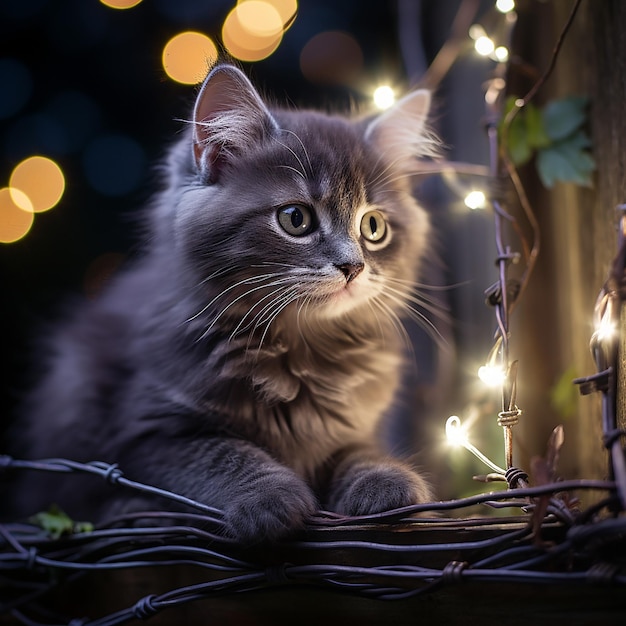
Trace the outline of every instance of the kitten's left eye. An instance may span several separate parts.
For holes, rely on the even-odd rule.
[[[387,229],[386,221],[381,213],[377,211],[368,211],[362,218],[360,227],[361,233],[366,240],[373,242],[380,242],[385,236]]]
[[[311,210],[302,205],[289,205],[278,209],[277,215],[279,223],[288,234],[298,237],[309,234],[313,228],[313,218]]]

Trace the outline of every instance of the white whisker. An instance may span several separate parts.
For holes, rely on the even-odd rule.
[[[266,336],[269,331],[271,325],[278,316],[285,308],[298,299],[298,290],[297,286],[291,287],[291,293],[287,290],[285,294],[274,303],[276,306],[274,310],[269,314],[265,328],[261,336],[257,350],[257,355],[259,354]],[[259,320],[258,324],[255,325],[253,331],[263,322]]]
[[[463,281],[458,283],[454,283],[450,285],[432,285],[425,283],[423,283],[413,280],[402,279],[393,277],[386,277],[385,280],[391,282],[429,291],[448,291],[469,284],[469,281]]]
[[[236,335],[244,332],[254,325],[259,316],[262,316],[265,310],[273,305],[274,300],[271,299],[286,288],[282,285],[276,289],[267,294],[254,303],[242,317],[237,325],[229,337],[229,342],[233,340]],[[252,313],[254,309],[270,298],[270,303],[265,305],[261,310],[257,312],[251,320],[244,326],[243,325],[245,321]],[[284,282],[287,282],[287,277]]]
[[[270,274],[266,274],[245,278],[224,289],[209,302],[199,311],[195,314],[187,319],[186,322],[190,322],[197,318],[207,310],[221,297],[240,286],[246,284],[254,284],[268,278],[273,278],[279,276],[279,274],[274,273]]]
[[[427,298],[420,294],[414,293],[407,294],[406,292],[396,289],[390,285],[386,285],[384,290],[388,293],[391,293],[398,297],[398,300],[404,300],[412,303],[435,315],[444,321],[448,321],[449,317],[446,310],[438,303]]]
[[[298,162],[302,170],[300,171],[294,168],[290,168],[297,172],[304,180],[307,180],[306,170],[302,161],[299,157],[294,150],[284,143],[277,139],[275,139],[276,142],[290,152],[295,158]],[[288,167],[290,166],[285,166]]]
[[[288,165],[281,165],[283,164],[275,166],[277,167],[290,170],[294,172],[302,178],[304,179],[302,180],[307,180],[304,174],[299,170],[298,169]]]
[[[440,345],[447,345],[447,342],[436,326],[427,316],[411,306],[406,300],[386,290],[384,294],[388,299],[395,303],[412,319],[421,327],[424,329],[431,338]]]
[[[298,134],[293,131],[288,129],[283,129],[288,133],[295,137],[300,144],[302,148],[305,157],[309,166],[309,171],[312,177],[313,175],[313,169],[311,161],[307,150],[304,144]]]
[[[380,335],[381,340],[384,342],[385,338],[385,333],[377,311],[374,307],[374,303],[372,300],[368,300],[368,305],[372,313],[372,314],[376,321]]]
[[[224,314],[239,301],[257,291],[279,285],[287,280],[284,276],[278,280],[260,285],[246,291],[231,301],[224,307],[221,310],[212,320],[210,324],[198,339],[199,341],[205,338],[211,331],[215,325]],[[231,288],[226,289],[218,296],[211,301],[213,302]],[[245,284],[245,281],[240,281],[240,284]]]
[[[387,304],[379,295],[371,300],[372,303],[380,309],[391,323],[399,337],[401,338],[407,349],[411,352],[413,352],[413,348],[411,340],[405,327],[401,320],[392,307]]]

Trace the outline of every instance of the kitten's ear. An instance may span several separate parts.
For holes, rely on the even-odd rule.
[[[243,72],[231,65],[218,65],[210,72],[202,86],[196,101],[193,116],[193,152],[196,164],[203,178],[209,182],[217,182],[221,167],[230,159],[234,158],[254,142],[260,142],[277,128],[276,123],[259,95]]]
[[[390,108],[369,123],[365,132],[365,138],[375,143],[380,150],[391,157],[393,161],[402,167],[406,167],[416,158],[428,156],[433,157],[438,155],[437,143],[432,135],[426,129],[426,122],[430,108],[431,100],[431,93],[427,90],[417,90],[407,95],[401,99]]]

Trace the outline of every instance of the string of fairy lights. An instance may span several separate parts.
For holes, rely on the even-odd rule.
[[[497,27],[499,38],[491,37],[482,25],[473,24],[469,30],[476,52],[497,62],[492,79],[488,82],[485,96],[487,127],[491,159],[490,174],[492,180],[502,180],[502,174],[511,180],[524,213],[529,221],[534,239],[530,244],[524,241],[519,228],[514,229],[521,238],[525,256],[512,251],[503,241],[503,221],[514,224],[516,220],[507,212],[500,197],[491,197],[482,190],[471,190],[465,198],[465,205],[472,209],[485,208],[489,203],[493,208],[499,281],[487,290],[487,302],[494,307],[497,324],[494,344],[485,362],[478,370],[478,377],[486,387],[500,389],[502,400],[496,423],[503,428],[505,467],[500,467],[470,442],[469,430],[457,415],[450,416],[445,425],[446,440],[452,445],[463,447],[488,467],[491,473],[478,479],[508,481],[509,487],[526,486],[527,475],[513,466],[513,428],[517,423],[522,412],[516,404],[517,378],[517,361],[511,361],[509,351],[509,319],[511,311],[526,287],[538,253],[539,245],[539,233],[535,218],[516,170],[507,155],[507,132],[515,116],[534,96],[553,70],[559,51],[580,5],[580,0],[575,1],[555,47],[548,67],[539,77],[524,98],[518,98],[512,110],[502,119],[502,95],[505,89],[509,58],[508,45],[516,19],[514,0],[497,0],[496,9],[505,15],[504,26]],[[620,443],[621,432],[616,426],[615,408],[616,384],[609,363],[616,360],[618,338],[617,297],[620,269],[612,279],[611,288],[605,286],[596,306],[595,329],[591,342],[592,352],[601,371],[599,376],[613,379],[613,388],[606,382],[591,389],[603,392],[603,428],[612,445],[607,445],[611,459],[609,463],[611,474],[620,476],[620,485],[626,480],[626,465]],[[507,271],[510,264],[519,262],[522,257],[527,265],[515,287],[514,294],[509,294],[511,285]],[[467,411],[472,424],[481,416],[480,410],[471,404]],[[624,237],[621,231],[619,259],[624,245]],[[623,505],[626,500],[626,492],[619,492]],[[552,435],[558,439],[557,428]]]
[[[497,325],[494,344],[485,361],[478,369],[477,376],[487,388],[500,390],[502,399],[497,421],[504,431],[504,445],[505,467],[500,467],[471,443],[468,428],[457,415],[450,416],[445,422],[445,436],[450,445],[463,447],[490,469],[489,480],[506,480],[507,472],[513,469],[512,427],[517,424],[521,411],[516,405],[517,363],[510,361],[509,348],[509,318],[510,314],[508,266],[520,259],[503,240],[503,221],[514,222],[514,218],[507,212],[500,198],[496,198],[484,190],[472,188],[465,196],[464,203],[471,210],[484,209],[491,205],[494,217],[496,247],[497,251],[498,282],[488,290],[490,295],[488,301],[494,308]],[[501,119],[509,57],[510,38],[517,19],[514,0],[497,0],[495,7],[505,18],[493,26],[494,34],[489,34],[483,25],[476,23],[469,28],[468,35],[477,54],[495,61],[494,69],[485,91],[486,127],[489,144],[490,160],[488,175],[492,181],[502,180],[500,156],[499,126]],[[467,410],[471,415],[471,421],[475,422],[480,412],[471,406]],[[518,479],[524,473],[515,474]],[[517,483],[509,485],[515,488]]]
[[[477,374],[484,384],[501,392],[502,406],[497,422],[505,429],[504,468],[495,463],[471,443],[468,429],[458,416],[448,417],[445,430],[448,441],[469,451],[490,469],[487,480],[506,480],[511,488],[459,499],[426,503],[367,516],[351,517],[320,511],[310,520],[305,533],[279,546],[289,560],[278,563],[274,545],[265,561],[256,549],[249,552],[224,535],[222,511],[125,477],[122,468],[98,462],[84,464],[62,459],[26,461],[0,455],[0,472],[34,471],[54,473],[63,481],[75,473],[106,481],[111,487],[152,494],[189,507],[189,512],[151,511],[118,516],[93,528],[64,518],[65,528],[37,522],[0,524],[0,579],[7,583],[0,591],[0,613],[29,626],[68,623],[83,626],[110,626],[147,618],[196,600],[300,584],[377,600],[402,600],[461,582],[509,584],[514,593],[528,583],[536,594],[540,585],[593,586],[594,593],[601,585],[611,590],[614,614],[621,620],[624,599],[613,590],[626,585],[623,551],[626,532],[626,463],[621,443],[626,433],[616,426],[616,364],[618,357],[624,295],[622,285],[626,261],[626,206],[621,207],[618,252],[595,307],[595,331],[590,342],[599,373],[577,381],[583,393],[602,392],[602,436],[611,458],[611,480],[548,481],[530,486],[512,463],[512,426],[520,411],[516,403],[516,362],[509,357],[509,316],[515,301],[507,300],[508,268],[513,261],[523,257],[527,265],[522,280],[528,281],[533,255],[517,255],[503,239],[502,220],[513,219],[495,194],[473,188],[472,209],[491,207],[494,214],[499,281],[486,292],[495,312],[497,328],[493,345]],[[147,594],[143,585],[125,607],[103,616],[93,607],[69,603],[69,608],[50,607],[46,600],[65,584],[69,587],[87,573],[160,568],[180,564],[201,574],[190,586],[169,578],[173,588]],[[490,54],[500,47],[507,47],[508,38],[493,38],[491,47],[483,43],[479,46],[496,64],[485,94],[492,179],[499,177],[501,165],[497,133],[508,60]],[[524,511],[524,516],[493,520],[483,517],[450,518],[443,515],[478,505]],[[578,509],[573,491],[601,494],[601,499],[582,511]],[[507,16],[508,36],[515,22],[513,1],[498,0],[497,8]],[[82,611],[71,620],[57,611]],[[332,562],[333,551],[341,555],[341,563]],[[402,533],[389,530],[399,523]],[[504,175],[516,175],[504,165]],[[610,610],[603,595],[603,611]],[[370,527],[378,534],[373,542]],[[106,596],[109,586],[99,591]]]
[[[267,58],[277,50],[287,32],[295,22],[299,9],[297,0],[237,0],[226,16],[217,35],[196,30],[184,30],[173,35],[162,45],[161,68],[168,79],[186,85],[196,85],[204,79],[208,69],[222,50],[233,58],[243,62],[256,62]],[[67,186],[76,184],[74,180],[66,180],[67,175],[57,159],[49,154],[33,154],[17,164],[8,178],[8,186],[0,188],[0,243],[12,243],[22,240],[30,231],[37,215],[57,206],[63,198]],[[302,73],[309,81],[328,80],[329,65],[328,50],[338,50],[341,58],[335,60],[335,66],[345,65],[349,74],[362,65],[362,52],[357,41],[345,32],[329,31],[319,33],[310,39],[301,50],[300,67]],[[477,54],[503,64],[508,58],[508,48],[493,41],[482,26],[476,24],[469,30]],[[387,84],[380,84],[366,88],[376,108],[383,110],[392,106],[396,99],[395,88]],[[477,189],[461,190],[466,206],[472,210],[486,208],[487,200],[484,191]],[[112,10],[125,11],[137,8],[143,0],[100,0],[102,5]],[[494,6],[510,20],[514,14],[514,1],[500,0]],[[115,146],[116,151],[139,149],[127,141]],[[98,190],[108,195],[107,182],[93,183]],[[341,83],[343,78],[338,75],[330,81]],[[116,195],[111,187],[109,195]],[[125,187],[119,182],[121,192]]]
[[[516,384],[514,378],[516,370],[509,362],[509,304],[507,300],[507,267],[515,257],[502,242],[501,219],[513,220],[504,208],[483,189],[473,187],[464,192],[464,204],[471,210],[481,210],[491,205],[496,223],[500,280],[496,290],[500,299],[495,305],[498,328],[494,345],[485,362],[478,370],[478,377],[489,388],[501,389],[503,397],[499,419],[505,430],[507,469],[511,464],[511,428],[521,412],[511,401]],[[0,189],[0,207],[3,216],[0,240],[4,242],[17,241],[30,229],[36,214],[50,209],[61,201],[65,188],[65,178],[60,166],[48,157],[37,155],[24,160],[15,167],[10,177],[8,187]],[[297,0],[238,0],[223,22],[220,42],[232,56],[243,61],[258,61],[272,54],[296,18],[298,7]],[[496,21],[490,18],[492,33],[479,23],[472,24],[467,33],[477,55],[495,62],[493,75],[485,94],[487,117],[491,119],[490,133],[491,167],[489,173],[493,180],[499,177],[497,126],[502,106],[501,98],[506,86],[505,77],[509,59],[509,41],[517,18],[514,0],[496,0],[494,7],[504,18]],[[196,84],[202,81],[210,64],[218,57],[218,47],[211,37],[201,32],[185,31],[172,36],[163,47],[162,60],[163,68],[169,78],[182,83]],[[464,447],[498,473],[504,474],[504,470],[477,450],[469,441],[469,431],[457,415],[447,419],[445,431],[448,442]],[[391,107],[395,100],[395,91],[390,85],[379,85],[373,92],[373,103],[380,109]],[[102,4],[113,9],[128,10],[140,5],[141,0],[100,0]],[[10,214],[7,207],[14,209]]]
[[[491,205],[496,223],[498,250],[499,282],[496,290],[499,300],[495,302],[497,325],[496,340],[485,362],[478,370],[478,377],[488,387],[502,390],[502,410],[497,418],[505,431],[505,452],[507,469],[512,465],[511,430],[521,412],[514,401],[516,367],[512,367],[509,358],[509,333],[508,322],[510,304],[507,300],[507,266],[518,257],[502,241],[502,219],[513,220],[499,200],[495,200],[483,189],[473,187],[464,192],[464,204],[471,210],[481,210]],[[26,159],[16,166],[10,176],[8,187],[0,189],[0,210],[2,214],[0,240],[4,242],[17,241],[29,231],[36,214],[49,210],[61,201],[66,183],[63,171],[55,161],[45,156],[37,155]],[[297,0],[239,0],[228,14],[222,26],[221,41],[231,56],[244,61],[254,61],[264,59],[275,50],[296,18],[298,7]],[[499,177],[499,148],[497,131],[502,105],[501,98],[506,86],[505,78],[509,60],[509,41],[517,19],[514,0],[496,0],[494,7],[504,18],[495,22],[491,19],[492,33],[479,23],[472,24],[467,33],[477,55],[494,61],[494,71],[485,94],[487,117],[491,119],[490,134],[491,166],[489,174],[493,180]],[[194,85],[203,80],[208,67],[217,57],[217,46],[211,37],[200,32],[185,31],[170,38],[163,47],[162,62],[164,71],[172,80]],[[468,429],[459,416],[453,415],[447,420],[445,428],[446,438],[451,444],[463,446],[498,474],[506,471],[489,459],[470,442]],[[380,110],[390,107],[395,101],[395,90],[388,85],[380,85],[373,92],[373,102]],[[101,0],[102,4],[113,9],[132,9],[140,4],[142,0]]]

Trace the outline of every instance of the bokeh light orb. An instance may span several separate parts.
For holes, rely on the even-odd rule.
[[[230,55],[242,61],[259,61],[268,57],[277,49],[282,40],[284,27],[281,15],[275,7],[268,2],[260,0],[247,0],[234,7],[225,19],[222,30],[222,39],[224,46]]]
[[[186,31],[171,38],[164,47],[162,55],[162,64],[167,75],[172,79],[183,84],[196,84],[201,82],[207,74],[210,67],[214,64],[218,57],[217,47],[211,38],[201,33],[193,31]]]
[[[396,99],[395,94],[393,88],[387,85],[381,85],[375,89],[373,96],[373,100],[375,105],[378,109],[383,110],[390,108],[394,104]]]
[[[110,8],[117,9],[127,9],[132,8],[136,6],[142,2],[142,0],[99,0],[102,4]]]
[[[14,169],[9,180],[9,186],[14,202],[24,210],[38,213],[46,211],[57,205],[65,192],[65,177],[60,166],[50,158],[42,156],[32,156],[19,163]],[[25,206],[24,202],[24,195],[28,201]]]
[[[472,190],[465,196],[464,200],[464,204],[469,208],[473,210],[481,209],[486,207],[487,199],[483,191],[479,190]]]
[[[270,4],[278,13],[282,23],[282,29],[287,30],[293,23],[297,15],[298,9],[298,4],[297,0],[264,0],[263,4]],[[258,0],[238,0],[238,4],[241,5],[248,2],[254,2]]]
[[[21,206],[28,206],[29,200],[27,196],[19,190],[5,188],[0,189],[0,243],[12,243],[21,239],[27,234],[32,226],[34,219],[34,214],[32,210],[24,210]],[[19,200],[19,204],[16,203],[15,198]]]
[[[236,9],[237,18],[245,31],[250,34],[261,38],[268,37],[274,37],[282,32],[283,28],[283,22],[279,12],[271,3],[264,0],[248,0],[238,5]]]
[[[497,10],[503,13],[507,13],[513,11],[515,8],[515,0],[497,0],[495,5]]]
[[[494,52],[495,46],[494,42],[488,36],[484,35],[479,37],[475,40],[474,46],[476,51],[482,56],[488,56]]]
[[[363,53],[359,44],[353,36],[341,31],[324,31],[311,38],[305,45],[300,54],[300,67],[303,74],[310,82],[318,84],[351,85],[358,81],[363,69]]]

